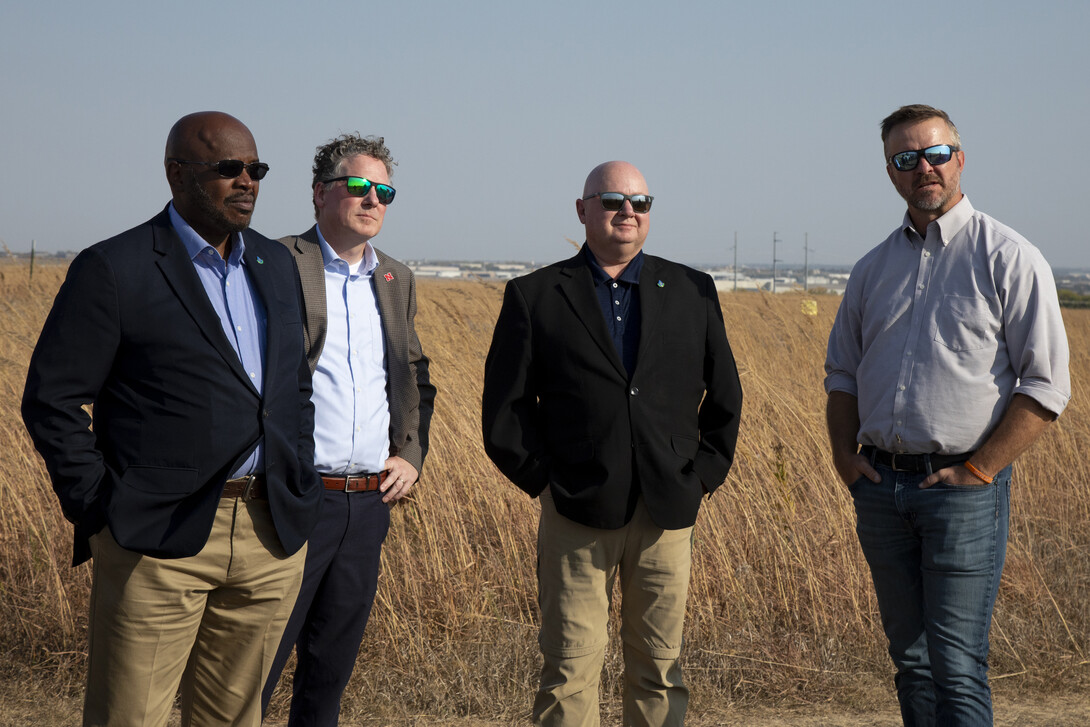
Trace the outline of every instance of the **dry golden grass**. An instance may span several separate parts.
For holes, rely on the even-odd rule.
[[[856,543],[851,499],[835,477],[826,448],[822,361],[838,298],[817,297],[817,316],[804,315],[801,296],[736,293],[720,297],[746,396],[737,460],[727,483],[705,506],[698,522],[684,661],[696,716],[736,705],[767,703],[796,706],[832,702],[861,707],[890,699],[891,672],[865,564]],[[503,288],[494,283],[422,281],[417,326],[440,391],[433,422],[432,449],[414,499],[396,508],[386,548],[378,598],[344,705],[343,722],[470,716],[510,722],[527,714],[538,667],[534,569],[537,504],[501,478],[484,455],[478,434],[483,363]],[[1066,414],[1016,466],[1011,541],[992,633],[992,682],[1001,694],[1035,694],[1090,682],[1090,500],[1086,454],[1090,449],[1090,394],[1083,383],[1090,368],[1090,310],[1065,311],[1073,355],[1074,398]],[[20,424],[18,405],[27,359],[64,269],[44,265],[28,285],[25,268],[0,264],[0,618],[0,667],[8,681],[30,679],[54,692],[77,692],[82,678],[88,568],[69,569],[70,529],[60,515],[42,467]],[[620,652],[610,651],[604,685],[607,708],[616,710]],[[282,712],[289,691],[281,687],[273,701],[273,714]]]

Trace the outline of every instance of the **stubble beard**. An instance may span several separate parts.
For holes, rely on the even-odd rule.
[[[228,217],[226,210],[216,204],[207,191],[197,180],[194,174],[189,180],[195,203],[206,224],[214,226],[218,230],[226,234],[231,234],[243,231],[249,227],[250,217],[246,216],[244,220],[233,220]]]

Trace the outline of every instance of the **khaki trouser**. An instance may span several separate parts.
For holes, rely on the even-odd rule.
[[[166,725],[179,684],[182,692],[182,724],[188,726],[217,725],[259,726],[261,720],[260,693],[300,585],[306,548],[288,557],[280,546],[266,502],[224,498],[219,504],[215,522],[205,547],[196,556],[174,559],[153,558],[120,548],[107,528],[90,539],[93,555],[93,583],[90,603],[88,676],[84,710],[84,726],[138,727]]]
[[[547,489],[541,496],[542,509],[538,537],[538,582],[542,624],[539,638],[544,664],[533,710],[534,723],[551,727],[592,727],[599,724],[598,687],[608,636],[608,617],[614,582],[619,572],[621,587],[621,634],[625,667],[623,703],[624,725],[651,726],[683,725],[689,690],[684,686],[678,664],[691,563],[692,528],[666,531],[655,526],[641,498],[632,520],[620,530],[603,530],[583,526],[559,515]]]

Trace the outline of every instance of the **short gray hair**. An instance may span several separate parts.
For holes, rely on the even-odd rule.
[[[345,160],[360,156],[371,157],[383,163],[386,169],[388,177],[392,177],[393,169],[396,164],[382,137],[370,136],[363,137],[357,133],[343,134],[317,148],[314,160],[313,170],[312,189],[319,184],[340,176],[341,165]],[[315,216],[318,217],[318,210],[315,206]]]

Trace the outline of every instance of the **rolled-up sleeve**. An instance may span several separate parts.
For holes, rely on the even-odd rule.
[[[1052,272],[1041,253],[1035,247],[1020,247],[1013,259],[1003,267],[1004,321],[1006,343],[1011,366],[1019,377],[1014,393],[1028,396],[1057,416],[1062,413],[1070,399],[1069,348]]]
[[[861,309],[860,305],[859,286],[854,279],[850,278],[830,333],[825,364],[826,377],[824,383],[826,394],[839,391],[858,397],[858,389],[856,375],[862,356]]]

